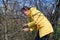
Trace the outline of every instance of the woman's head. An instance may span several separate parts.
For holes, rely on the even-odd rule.
[[[30,8],[31,7],[24,6],[21,10],[21,12],[25,14],[26,15],[28,15]]]

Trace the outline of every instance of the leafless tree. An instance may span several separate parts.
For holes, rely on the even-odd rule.
[[[0,40],[33,40],[36,34],[36,32],[35,31],[26,33],[21,31],[21,30],[23,27],[23,25],[21,24],[26,23],[30,21],[28,17],[21,13],[20,9],[24,6],[25,6],[26,2],[29,1],[28,4],[29,2],[29,6],[32,5],[38,7],[36,8],[42,12],[40,9],[41,9],[40,6],[41,8],[41,3],[40,5],[41,1],[39,0],[19,0],[21,1],[13,0],[2,0],[3,4],[3,7],[0,7],[1,11],[0,9],[1,17],[0,19],[2,20],[0,24],[1,28],[2,32],[1,30],[2,34],[1,32],[2,36],[1,38],[3,38]],[[51,12],[49,12],[51,10],[47,11],[49,10],[45,11],[48,12],[47,14],[45,15],[48,15],[50,17],[51,16],[52,18],[52,16]],[[49,13],[51,13],[49,15],[48,13]],[[27,4],[27,6],[28,6],[28,5]],[[55,21],[54,20],[54,22],[55,22]],[[27,37],[26,38],[26,36],[27,36]]]

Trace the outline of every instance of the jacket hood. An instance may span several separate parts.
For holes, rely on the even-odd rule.
[[[29,10],[36,10],[36,7],[33,7]]]
[[[32,7],[31,9],[30,7],[30,12],[29,12],[28,16],[30,16],[36,13],[37,12],[38,12],[36,7]]]

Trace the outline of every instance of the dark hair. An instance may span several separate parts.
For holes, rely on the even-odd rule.
[[[28,9],[29,11],[30,7],[24,6],[21,10],[21,11],[26,10]]]

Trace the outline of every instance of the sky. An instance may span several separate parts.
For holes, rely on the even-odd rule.
[[[19,5],[23,5],[25,3],[23,1],[25,0],[18,0],[17,1],[22,3]],[[27,0],[25,4],[25,5],[29,5],[30,1]],[[0,0],[0,6],[3,6],[3,4],[2,0]],[[13,0],[9,0],[12,2],[13,2]]]
[[[53,4],[55,5],[54,3],[57,3],[55,2],[56,0],[10,0],[7,2],[14,3],[14,1],[18,1],[19,2],[19,4],[22,8],[23,6],[28,6],[29,8],[30,6],[35,6],[36,7],[36,5],[35,4],[37,4],[38,7],[38,9],[41,9],[42,11],[46,11],[44,9],[48,7],[49,8],[50,7],[50,4],[52,5]],[[2,0],[0,0],[0,8],[2,6],[3,7],[3,3]],[[55,6],[54,7],[53,9],[55,8]],[[36,3],[36,1],[38,2]],[[30,2],[30,1],[32,1]],[[47,2],[46,1],[47,1]],[[31,3],[31,4],[30,4]],[[34,3],[35,3],[35,4]],[[24,4],[24,5],[23,5]]]
[[[0,0],[0,6],[3,6],[2,1],[3,0]]]
[[[57,0],[40,0],[41,2],[47,1],[52,3],[54,3],[54,1],[57,1]],[[26,0],[26,2],[25,5],[28,5],[29,6],[30,5],[30,1],[29,0]],[[21,5],[23,4],[23,1],[25,1],[25,0],[17,0],[18,2],[21,2]],[[4,6],[2,5],[2,0],[0,0],[0,6]],[[9,0],[9,1],[13,2],[13,0]],[[32,4],[34,2],[34,0],[32,0]],[[16,0],[15,1],[16,1]],[[39,1],[39,0],[38,0]]]

